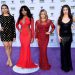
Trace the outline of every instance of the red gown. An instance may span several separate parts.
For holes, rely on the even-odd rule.
[[[34,22],[33,18],[30,22],[30,19],[27,17],[25,17],[25,23],[23,23],[23,19],[21,20],[20,20],[19,24],[17,23],[16,26],[18,30],[20,29],[19,26],[20,23],[21,26],[20,39],[21,44],[20,55],[19,59],[16,65],[19,67],[26,68],[35,68],[38,66],[34,64],[31,58],[30,45],[32,37],[33,39],[34,37]],[[30,29],[30,27],[31,27],[31,28]]]
[[[49,35],[45,34],[45,33],[49,31],[49,27],[51,26],[51,28],[52,28],[50,32],[52,33],[53,32],[55,27],[51,20],[48,19],[46,23],[44,24],[45,23],[42,24],[38,19],[36,22],[35,30],[36,34],[35,38],[39,39],[38,40],[38,44],[40,51],[40,57],[39,66],[40,68],[45,70],[50,69],[51,65],[48,63],[47,52],[47,47],[49,40]]]

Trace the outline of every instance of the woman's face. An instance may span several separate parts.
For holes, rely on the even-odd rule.
[[[42,19],[46,18],[45,12],[41,12],[40,16]]]
[[[8,9],[6,6],[2,6],[2,10],[1,8],[3,14],[7,14],[9,10]]]
[[[22,13],[25,17],[27,14],[27,10],[26,12],[23,8]]]
[[[64,7],[63,10],[64,15],[67,14],[68,14],[68,8],[66,7]]]

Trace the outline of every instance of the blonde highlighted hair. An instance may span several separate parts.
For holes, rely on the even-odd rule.
[[[46,10],[44,9],[42,9],[39,14],[39,18],[41,21],[41,13],[44,12],[46,17],[46,21],[48,19],[48,15]]]

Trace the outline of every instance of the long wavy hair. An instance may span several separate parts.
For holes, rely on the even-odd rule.
[[[17,23],[19,23],[19,21],[25,16],[22,14],[23,8],[26,12],[27,10],[27,15],[30,19],[30,22],[32,17],[33,19],[32,13],[31,15],[30,9],[26,6],[22,6],[20,9],[19,13],[19,17]]]
[[[63,17],[64,16],[63,9],[66,7],[68,10],[68,16],[70,19],[72,23],[73,21],[73,16],[72,16],[70,7],[67,5],[63,5],[61,11],[58,21],[58,25],[60,25]]]
[[[42,9],[39,14],[39,18],[41,21],[41,13],[44,12],[46,17],[46,21],[48,19],[48,15],[46,10],[44,9]]]
[[[4,6],[8,9],[8,13],[10,16],[10,13],[8,5],[4,4],[1,6],[1,11],[2,9],[2,7]],[[3,16],[3,11],[2,14]]]

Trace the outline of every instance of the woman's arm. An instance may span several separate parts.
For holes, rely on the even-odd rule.
[[[3,31],[2,23],[2,19],[0,14],[0,32]]]
[[[60,25],[58,25],[57,28],[57,33],[59,37],[60,35]]]
[[[73,17],[73,22],[75,22],[75,17]]]
[[[19,31],[19,23],[16,23],[16,27]]]
[[[16,29],[17,28],[19,32],[21,32],[21,28],[19,28],[19,23],[17,21],[16,25]]]
[[[60,43],[62,39],[60,36],[60,25],[57,26],[57,29],[58,39]]]
[[[51,29],[50,34],[52,34],[55,28],[55,26],[52,21],[50,21]]]
[[[75,25],[72,25],[72,29],[75,29]],[[75,17],[73,17],[73,22],[75,22]]]
[[[51,27],[51,31],[50,32],[46,32],[46,34],[50,34],[48,35],[52,34],[55,28],[55,26],[51,20],[49,20],[49,24]]]
[[[1,15],[0,17],[0,39],[1,37]]]
[[[34,40],[34,19],[32,17],[31,22],[31,35],[32,39],[31,42],[35,41]]]
[[[34,38],[34,19],[31,19],[31,28],[32,38]]]
[[[14,17],[12,17],[12,26],[13,34],[13,38],[16,38],[16,34],[15,23]]]
[[[35,27],[35,36],[36,40],[38,37],[38,25],[36,24],[38,24],[36,20]]]

